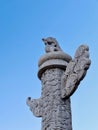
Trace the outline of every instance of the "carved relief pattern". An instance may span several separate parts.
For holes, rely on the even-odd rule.
[[[38,76],[41,81],[42,85],[42,90],[41,97],[38,99],[32,99],[32,101],[30,97],[28,97],[27,102],[27,104],[32,112],[36,117],[42,117],[42,129],[40,130],[72,130],[72,121],[70,97],[75,91],[77,89],[80,82],[85,76],[88,69],[91,63],[90,59],[89,58],[89,47],[85,45],[81,45],[76,51],[75,55],[73,59],[67,54],[62,51],[58,43],[55,38],[49,37],[45,39],[41,39],[44,41],[45,45],[45,50],[47,54],[41,57],[38,64],[39,66]]]
[[[43,104],[43,109],[42,114],[43,112],[42,121],[42,130],[72,130],[71,121],[71,114],[70,103],[70,99],[64,100],[60,98],[61,94],[61,79],[62,73],[65,71],[57,68],[53,68],[55,69],[46,70],[45,73],[44,72],[41,79],[42,83],[42,99],[44,103]]]
[[[67,66],[66,70],[63,75],[61,81],[62,79],[61,84],[61,97],[63,98],[67,98],[72,95],[77,88],[80,82],[85,76],[88,69],[91,63],[90,59],[89,58],[89,50],[88,46],[84,45],[81,45],[76,51],[74,59],[69,62]]]

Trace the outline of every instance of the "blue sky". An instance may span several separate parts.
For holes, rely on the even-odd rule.
[[[30,96],[33,98],[39,98],[41,91],[41,85],[40,81],[37,77],[38,67],[38,60],[40,56],[44,54],[44,45],[41,40],[44,37],[52,36],[56,38],[65,52],[69,54],[73,57],[76,49],[81,44],[87,43],[90,48],[90,56],[92,63],[88,72],[84,80],[80,84],[78,89],[75,93],[71,98],[72,106],[73,130],[98,130],[98,94],[98,81],[97,77],[98,65],[98,7],[98,0],[1,0],[0,3],[0,129],[5,130],[41,130],[41,119],[34,117],[27,106],[25,102],[27,97]]]

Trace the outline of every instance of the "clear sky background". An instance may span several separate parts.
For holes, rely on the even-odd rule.
[[[40,56],[44,54],[44,45],[41,40],[44,37],[52,36],[56,38],[60,44],[61,48],[67,53],[74,57],[75,51],[79,45],[85,43],[89,45],[90,51],[90,56],[92,63],[88,72],[84,80],[80,84],[78,89],[75,93],[71,98],[72,114],[73,126],[73,130],[98,130],[98,0],[0,0],[0,130],[41,130],[41,119],[33,116],[26,104],[26,99],[29,95],[33,98],[39,98],[41,93],[41,85],[40,81],[37,77],[38,67],[38,60]]]

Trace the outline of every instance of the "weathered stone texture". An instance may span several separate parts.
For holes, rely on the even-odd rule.
[[[76,51],[75,55],[73,60],[70,60],[70,61],[67,66],[66,69],[66,70],[63,75],[61,79],[61,89],[62,93],[61,94],[62,98],[64,98],[68,97],[72,95],[79,85],[81,80],[84,78],[91,63],[91,60],[89,58],[89,47],[85,45],[81,45]]]
[[[61,94],[61,77],[64,72],[64,70],[56,68],[48,70],[46,70],[42,75],[41,82],[42,80],[42,99],[44,103],[43,106],[42,114],[43,112],[42,119],[42,130],[72,130],[71,121],[71,114],[70,103],[70,99],[64,99],[60,98]]]
[[[91,62],[89,58],[89,50],[88,46],[84,45],[79,46],[79,47],[76,51],[75,55],[73,59],[67,54],[62,51],[56,39],[49,37],[50,38],[43,39],[43,40],[45,44],[45,48],[46,54],[40,58],[38,65],[39,69],[38,72],[38,76],[41,81],[42,85],[42,90],[41,97],[38,99],[33,99],[31,100],[30,96],[27,100],[27,104],[30,108],[30,109],[36,117],[42,117],[42,129],[40,130],[72,130],[72,121],[70,97],[75,91],[77,89],[80,82],[85,76],[87,71],[89,67]]]

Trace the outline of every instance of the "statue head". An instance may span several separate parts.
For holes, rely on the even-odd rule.
[[[52,37],[47,37],[49,38],[42,38],[42,42],[43,41],[45,45],[45,49],[46,53],[56,51],[62,51],[56,39]]]

